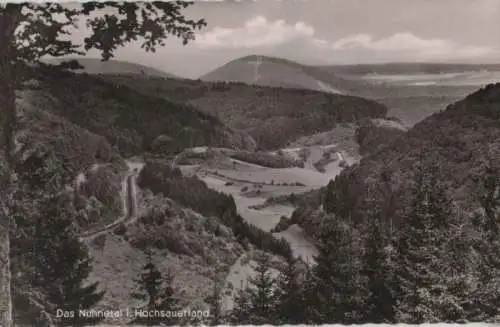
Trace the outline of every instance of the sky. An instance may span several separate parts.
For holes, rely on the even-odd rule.
[[[276,56],[309,64],[348,64],[394,62],[500,62],[500,0],[240,0],[198,1],[184,12],[191,19],[205,18],[207,26],[197,33],[194,41],[184,46],[180,40],[174,37],[168,39],[165,47],[154,53],[145,53],[138,44],[131,44],[117,51],[114,59],[144,64],[183,77],[196,78],[236,58],[252,54]],[[90,53],[90,58],[97,55]]]

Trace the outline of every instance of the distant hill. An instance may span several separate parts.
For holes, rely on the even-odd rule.
[[[320,67],[309,66],[285,59],[265,56],[251,55],[234,60],[204,75],[200,79],[204,81],[233,81],[266,86],[292,88],[309,89],[332,93],[351,94],[361,87],[363,83],[347,80],[342,78],[331,72]]]
[[[279,87],[269,87],[250,85],[241,83],[211,82],[159,78],[139,79],[132,76],[102,75],[102,78],[144,93],[151,96],[164,97],[174,101],[187,103],[210,115],[215,116],[234,130],[241,131],[248,134],[254,139],[261,150],[279,149],[301,137],[331,130],[336,124],[344,122],[356,122],[363,118],[380,118],[386,115],[387,110],[385,106],[373,101],[357,97],[341,95],[305,89],[294,89]]]
[[[316,90],[325,92],[346,94],[373,100],[386,105],[389,110],[389,115],[397,117],[407,126],[411,126],[489,83],[500,81],[500,64],[486,64],[482,65],[468,64],[424,63],[399,63],[344,65],[315,66],[302,64],[285,59],[263,56],[252,55],[234,60],[201,77],[205,81],[237,81],[251,84]]]
[[[74,72],[84,72],[90,74],[127,74],[152,76],[168,78],[176,78],[178,77],[163,71],[139,64],[115,60],[103,61],[97,58],[67,58],[65,59],[58,58],[45,61],[51,64],[58,64],[65,61],[76,60],[85,68],[83,70],[79,70]]]

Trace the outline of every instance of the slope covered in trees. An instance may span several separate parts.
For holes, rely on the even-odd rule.
[[[399,212],[391,212],[391,196],[386,197],[386,203],[376,203],[374,194],[383,190],[369,189],[371,197],[364,200],[373,206],[364,212],[366,221],[362,225],[351,219],[351,209],[335,203],[339,196],[335,194],[334,183],[330,184],[324,198],[328,213],[322,216],[316,237],[319,250],[312,267],[305,270],[302,281],[295,289],[299,295],[297,302],[303,304],[294,310],[301,323],[320,324],[406,323],[413,324],[446,322],[451,323],[497,321],[500,314],[499,278],[500,274],[498,262],[500,239],[498,229],[500,170],[491,167],[477,177],[476,181],[479,188],[475,194],[482,198],[484,211],[473,214],[456,210],[453,200],[448,195],[439,166],[429,161],[421,161],[408,181],[408,196],[405,208]],[[269,276],[269,265],[262,262],[258,269],[257,279],[251,281],[251,289],[240,294],[231,318],[253,323],[262,322],[273,323],[277,317],[277,308],[282,308],[284,303],[276,297],[278,283]],[[286,307],[290,309],[292,305],[288,303]]]
[[[231,229],[238,240],[243,246],[247,242],[264,251],[267,251],[287,258],[291,256],[291,249],[288,243],[282,239],[278,239],[271,234],[263,231],[256,227],[248,223],[238,214],[234,200],[231,196],[218,192],[207,187],[207,185],[196,177],[184,177],[178,169],[172,169],[169,164],[156,163],[152,162],[144,167],[140,174],[139,181],[140,187],[149,189],[156,194],[161,194],[174,200],[185,206],[189,207],[204,215],[217,219],[222,223]]]
[[[396,121],[379,119],[375,120],[367,120],[360,121],[360,126],[356,129],[355,136],[356,140],[359,145],[359,151],[361,155],[366,155],[377,151],[384,146],[391,143],[395,139],[403,135],[407,131],[404,127]]]
[[[404,135],[377,151],[368,155],[358,164],[342,172],[324,191],[323,206],[328,215],[334,215],[334,225],[341,221],[359,232],[365,248],[371,254],[363,260],[367,267],[359,270],[367,278],[358,282],[358,291],[369,290],[366,299],[361,301],[371,308],[367,312],[380,313],[367,320],[414,323],[452,321],[481,321],[498,318],[498,278],[499,274],[497,257],[499,252],[500,164],[500,132],[498,104],[500,100],[500,85],[490,85],[418,124]],[[363,255],[353,255],[351,262],[355,262]]]
[[[409,197],[408,180],[411,180],[416,167],[423,162],[433,162],[441,169],[441,182],[445,184],[447,193],[463,210],[472,211],[480,205],[475,195],[475,177],[483,172],[488,165],[497,166],[500,159],[498,153],[500,136],[498,103],[500,103],[500,84],[489,86],[448,107],[440,113],[435,114],[418,124],[404,135],[377,152],[367,156],[358,164],[347,169],[335,180],[335,190],[344,190],[336,192],[337,203],[348,206],[345,210],[349,211],[356,222],[363,222],[364,214],[371,204],[365,202],[369,197],[370,186],[383,189],[391,189],[396,198],[393,210],[403,210],[409,202],[404,200]],[[383,197],[376,195],[388,192],[382,191],[375,194],[377,203],[383,203]]]
[[[70,122],[64,118],[43,109],[46,104],[46,94],[39,91],[31,90],[20,93],[19,110],[21,117],[18,122],[19,137],[18,141],[22,146],[21,157],[18,164],[22,168],[36,169],[40,166],[50,166],[57,170],[58,174],[62,175],[70,186],[74,189],[77,208],[80,212],[79,223],[82,227],[99,222],[101,218],[112,219],[117,215],[121,214],[122,205],[120,195],[122,177],[126,168],[124,161],[117,150],[110,145],[106,139]],[[103,207],[99,214],[90,212],[99,207]],[[90,210],[88,206],[92,201],[96,207]],[[100,167],[95,170],[96,164]]]
[[[187,147],[209,145],[241,149],[252,149],[252,142],[248,136],[232,130],[228,128],[218,119],[202,113],[191,106],[172,102],[162,98],[145,95],[125,86],[119,86],[108,83],[99,78],[85,74],[75,74],[56,70],[44,66],[34,75],[42,80],[41,88],[52,96],[46,105],[46,109],[69,120],[78,125],[106,138],[110,144],[117,146],[123,156],[136,155],[146,151],[155,151],[163,154],[177,152]]]
[[[337,124],[343,122],[356,122],[365,117],[372,118],[384,117],[387,111],[385,106],[375,102],[361,98],[302,89],[291,89],[250,85],[239,83],[215,82],[207,82],[188,80],[152,78],[138,78],[130,76],[117,76],[103,75],[102,78],[113,81],[119,85],[125,85],[150,95],[165,97],[172,100],[190,104],[202,111],[216,117],[233,129],[248,133],[256,141],[259,148],[268,150],[287,146],[291,142],[302,136],[311,135],[319,132],[331,130]]]
[[[92,260],[85,245],[79,239],[78,217],[79,213],[73,201],[73,192],[63,186],[72,180],[52,162],[36,155],[31,156],[21,165],[17,166],[17,173],[23,187],[17,190],[10,208],[15,223],[11,231],[11,255],[13,274],[13,300],[16,325],[37,325],[41,326],[94,324],[103,319],[88,319],[77,314],[78,310],[92,309],[102,298],[105,293],[97,282],[89,283],[87,279],[92,270]],[[69,315],[57,316],[58,310],[66,312]]]
[[[100,58],[75,58],[83,68],[74,70],[74,72],[92,74],[126,74],[144,76],[154,76],[166,78],[175,78],[176,76],[163,71],[152,68],[147,66],[120,60],[111,60],[103,62]],[[47,60],[46,62],[53,64],[59,64],[68,59],[64,59],[56,58],[58,59]]]

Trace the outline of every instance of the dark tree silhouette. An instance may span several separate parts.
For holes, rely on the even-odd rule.
[[[392,293],[391,287],[392,279],[392,268],[389,263],[389,256],[386,251],[387,237],[383,234],[382,223],[379,214],[371,218],[368,238],[366,242],[366,249],[363,260],[364,264],[362,274],[367,277],[367,283],[368,295],[364,302],[363,319],[365,323],[395,323],[395,314],[394,309],[396,304],[396,300]]]
[[[319,236],[318,253],[315,257],[316,265],[312,268],[311,285],[307,295],[307,302],[309,318],[313,324],[335,323],[348,324],[357,322],[362,314],[360,300],[362,296],[359,291],[366,289],[360,279],[360,272],[361,268],[359,236],[356,230],[338,219],[333,217],[327,217]]]
[[[150,255],[148,253],[148,261],[144,267],[140,277],[136,281],[140,289],[139,291],[132,294],[134,298],[143,302],[142,306],[136,309],[140,311],[149,312],[156,311],[173,312],[181,309],[180,302],[174,295],[173,282],[174,276],[170,273],[164,276],[153,263]],[[160,324],[167,325],[174,325],[179,323],[178,318],[172,317],[150,316],[146,315],[139,315],[130,323],[151,326],[156,326]]]
[[[213,285],[212,294],[208,298],[206,302],[210,305],[210,316],[209,325],[214,326],[221,325],[224,321],[224,314],[222,306],[223,279],[220,278],[220,273],[216,272],[212,278]]]
[[[298,259],[290,258],[287,262],[285,269],[281,271],[276,280],[276,289],[275,293],[276,301],[276,308],[275,308],[277,319],[278,319],[276,323],[283,324],[295,324],[304,323],[306,317],[305,316],[304,307],[301,300],[303,295],[301,286],[299,282],[299,273],[297,269],[297,265]]]
[[[103,60],[111,59],[116,49],[133,41],[142,40],[142,49],[153,52],[159,47],[165,45],[164,41],[170,35],[180,38],[184,44],[193,39],[195,30],[206,25],[204,21],[187,19],[181,12],[192,3],[181,1],[168,2],[138,3],[91,2],[72,6],[55,3],[9,3],[0,5],[0,124],[2,131],[0,141],[0,148],[3,152],[0,169],[0,262],[0,326],[12,327],[12,304],[10,292],[9,229],[9,214],[6,208],[14,188],[13,175],[16,162],[14,154],[15,148],[16,113],[15,92],[27,77],[28,65],[39,63],[41,58],[46,56],[59,57],[75,54],[83,54],[92,49],[98,50],[102,55]],[[91,32],[89,36],[79,42],[72,41],[66,38],[81,17],[86,22]],[[115,13],[105,14],[100,10],[105,8],[114,9]]]
[[[259,325],[266,324],[276,324],[276,301],[275,288],[276,278],[272,276],[270,256],[265,254],[257,258],[256,276],[248,279],[248,284],[245,288],[240,290],[235,299],[235,306],[230,315],[230,320],[236,324],[255,324]]]

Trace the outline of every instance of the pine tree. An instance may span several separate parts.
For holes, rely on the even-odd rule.
[[[449,295],[446,288],[446,264],[442,259],[443,254],[442,249],[446,239],[446,232],[449,227],[451,211],[449,202],[437,182],[436,171],[432,166],[421,166],[416,172],[412,203],[402,223],[402,227],[396,240],[397,262],[395,280],[397,286],[396,293],[399,301],[398,308],[398,321],[403,321],[409,323],[438,322],[443,318],[443,313],[451,309],[442,303]]]
[[[44,289],[47,301],[52,304],[54,308],[76,312],[94,307],[103,297],[105,291],[98,291],[98,283],[92,283],[84,287],[92,269],[90,256],[87,249],[80,241],[72,225],[74,220],[72,214],[62,215],[62,209],[67,205],[67,199],[55,198],[48,200],[44,213],[37,222],[36,227],[34,250],[38,254],[35,260],[39,277],[32,282],[35,288],[39,287]],[[99,323],[102,319],[87,319],[75,313],[75,318],[61,319],[58,324],[64,326],[89,325]]]
[[[500,229],[498,225],[500,220],[500,168],[495,158],[498,158],[498,148],[491,149],[488,155],[488,159],[478,175],[474,177],[475,186],[474,195],[484,212],[475,216],[477,222],[474,230],[478,236],[474,241],[474,246],[477,252],[481,253],[480,261],[476,263],[478,282],[478,286],[471,295],[471,302],[468,307],[468,320],[473,321],[484,321],[491,318],[497,317],[500,313]]]
[[[388,240],[383,233],[380,218],[377,214],[371,220],[367,242],[363,261],[364,265],[362,273],[367,279],[367,285],[368,295],[363,304],[363,308],[364,315],[363,319],[365,323],[395,323],[395,312],[396,300],[392,293],[392,281],[393,275],[387,251]]]
[[[276,279],[272,276],[270,262],[270,255],[264,254],[257,258],[256,276],[248,278],[248,286],[242,290],[237,294],[234,308],[231,313],[231,319],[233,323],[240,324],[254,324],[258,325],[265,324],[275,324],[277,320],[275,308],[276,308],[275,289]]]
[[[276,315],[278,319],[277,324],[297,324],[302,323],[306,320],[303,303],[301,303],[302,291],[298,279],[298,275],[296,267],[297,259],[291,258],[287,261],[285,269],[281,271],[277,279],[276,286]]]
[[[168,312],[172,313],[171,317],[164,317],[157,315],[138,314],[131,324],[140,324],[152,326],[157,325],[175,325],[179,323],[178,317],[174,317],[173,313],[181,309],[180,300],[174,297],[174,292],[173,283],[174,277],[170,272],[164,277],[153,262],[150,254],[148,254],[148,261],[143,267],[143,271],[140,276],[136,281],[139,287],[139,291],[132,293],[132,297],[144,303],[136,309],[136,312],[150,312],[156,310],[160,312]]]
[[[305,324],[312,325],[316,319],[315,305],[317,298],[315,294],[316,279],[313,272],[313,266],[307,261],[305,269],[300,277],[301,291],[300,297],[298,302],[302,307],[301,312],[304,312],[303,317],[300,323]]]
[[[16,300],[14,304],[17,317],[21,317],[21,322],[27,322],[41,324],[51,322],[57,325],[66,326],[88,325],[98,323],[101,319],[87,319],[78,314],[79,310],[92,309],[102,298],[105,291],[98,291],[98,283],[94,283],[84,286],[91,271],[91,260],[86,248],[80,241],[72,225],[73,216],[68,207],[68,199],[60,195],[54,195],[43,201],[39,216],[34,221],[30,220],[32,229],[23,228],[24,238],[14,245],[17,251],[23,249],[29,251],[24,253],[22,258],[16,258],[13,262],[22,263],[17,269],[23,269],[22,275],[17,282],[23,286],[14,291]],[[73,318],[55,318],[57,309],[75,313]],[[23,308],[34,314],[22,314]],[[36,316],[43,310],[44,316],[40,318]]]
[[[325,191],[323,195],[323,208],[325,212],[330,213],[334,212],[335,210],[335,184],[333,180],[330,180],[326,187]]]
[[[247,286],[238,290],[234,298],[234,305],[229,315],[229,319],[232,324],[239,325],[246,325],[251,324],[251,314],[250,291],[247,284]]]
[[[481,257],[477,265],[478,286],[470,295],[470,299],[471,303],[467,306],[467,320],[479,322],[498,317],[500,313],[500,239],[494,239],[486,237],[482,234],[484,238],[476,242],[477,251],[480,251]]]
[[[311,314],[310,318],[312,323],[317,324],[329,323],[348,324],[355,323],[361,319],[362,312],[360,312],[364,287],[360,274],[360,252],[359,235],[355,230],[337,219],[329,219],[324,225],[320,238],[318,249],[318,254],[315,258],[316,264],[313,268],[311,293],[307,295],[308,309]]]
[[[348,173],[339,175],[333,180],[330,181],[327,186],[323,196],[323,207],[325,212],[333,214],[340,218],[347,219],[351,216],[355,208],[356,202],[356,197],[351,196],[353,195],[352,179]]]

